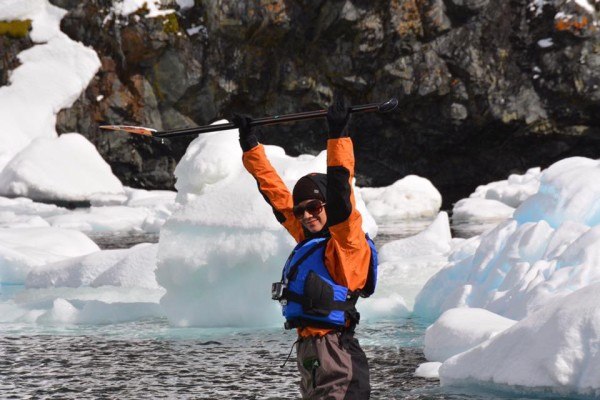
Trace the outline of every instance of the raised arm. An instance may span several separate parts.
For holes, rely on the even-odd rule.
[[[327,143],[327,202],[326,207],[329,229],[332,239],[328,244],[325,256],[325,262],[333,278],[340,284],[344,284],[351,290],[362,289],[366,282],[370,260],[371,252],[362,229],[362,218],[356,207],[352,183],[354,178],[355,166],[353,144],[347,133],[347,125],[349,114],[343,100],[337,99],[329,110],[328,116],[329,130],[329,139]]]
[[[268,159],[265,153],[264,146],[258,143],[258,138],[255,132],[251,131],[248,125],[249,119],[237,115],[234,119],[234,123],[240,127],[240,142],[243,152],[242,160],[245,168],[257,181],[259,191],[263,197],[271,207],[276,218],[294,238],[298,242],[304,240],[304,234],[301,223],[293,216],[293,203],[292,196],[288,189]]]

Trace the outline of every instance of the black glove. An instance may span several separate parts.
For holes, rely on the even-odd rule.
[[[258,130],[254,129],[254,130],[250,127],[250,123],[252,120],[250,117],[236,114],[232,117],[234,125],[239,129],[239,140],[241,148],[245,152],[252,149],[258,145],[259,135]]]
[[[327,120],[329,128],[328,135],[329,138],[339,138],[348,136],[347,126],[350,119],[350,114],[349,109],[343,96],[338,93],[334,93],[333,104],[327,109]]]

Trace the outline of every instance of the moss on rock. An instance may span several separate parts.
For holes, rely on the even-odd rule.
[[[169,34],[172,33],[176,33],[180,31],[180,27],[178,19],[176,14],[175,13],[171,13],[166,15],[162,17],[163,19],[163,28],[164,32]]]
[[[14,38],[21,38],[27,36],[31,27],[31,20],[27,19],[24,20],[0,21],[0,35],[8,36]]]

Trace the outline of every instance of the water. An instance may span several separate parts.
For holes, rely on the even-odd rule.
[[[157,243],[159,238],[159,233],[150,233],[142,232],[140,233],[116,233],[108,234],[104,233],[88,234],[89,237],[102,249],[114,249],[129,248],[141,243]]]
[[[182,399],[299,399],[297,387],[298,376],[293,356],[285,366],[281,367],[295,339],[295,333],[276,328],[260,329],[219,329],[171,328],[164,318],[131,323],[102,326],[58,327],[41,329],[22,327],[4,333],[0,337],[0,391],[2,399],[88,399],[152,399],[159,398]],[[532,399],[537,398],[473,388],[440,388],[437,381],[414,377],[415,367],[425,361],[422,351],[422,339],[426,323],[411,318],[404,320],[371,322],[359,327],[357,335],[369,359],[371,375],[372,399],[468,399],[472,400],[497,399]]]
[[[171,329],[164,319],[99,327],[81,327],[71,330],[63,328],[47,333],[23,332],[6,332],[0,339],[0,390],[3,398],[172,398],[225,399],[265,399],[298,398],[297,382],[298,376],[293,356],[285,366],[281,367],[295,339],[295,333],[276,328],[235,330],[231,329]],[[423,328],[416,320],[382,322],[367,325],[359,330],[363,345],[371,363],[373,398],[428,398],[424,397],[406,397],[412,388],[435,387],[437,382],[413,377],[414,368],[424,360],[420,347]]]
[[[388,242],[415,235],[428,227],[433,221],[432,219],[413,219],[415,220],[401,221],[393,221],[385,223],[378,222],[378,232],[376,237],[374,240],[378,247]]]
[[[182,399],[298,399],[298,376],[293,355],[285,367],[281,367],[295,339],[295,333],[278,327],[258,329],[243,329],[173,328],[162,318],[135,322],[97,326],[38,326],[30,324],[0,325],[0,397],[4,399],[78,399],[89,398],[150,399],[159,398]],[[374,322],[365,321],[357,328],[357,336],[369,358],[373,399],[529,399],[511,394],[471,388],[440,388],[438,381],[415,377],[414,370],[425,360],[422,352],[424,332],[429,322],[413,318]],[[414,221],[404,225],[383,226],[377,239],[378,244],[416,233],[428,225],[430,221]],[[157,235],[129,235],[125,236],[93,237],[102,248],[128,247],[140,242],[157,240]],[[22,285],[0,286],[0,301],[6,301],[23,289]]]

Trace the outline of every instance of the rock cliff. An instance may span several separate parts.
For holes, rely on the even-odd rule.
[[[59,114],[58,132],[78,131],[90,138],[126,185],[150,188],[171,188],[175,181],[171,172],[191,139],[178,139],[163,143],[144,138],[98,132],[101,123],[126,123],[168,129],[207,124],[238,111],[255,117],[324,108],[331,101],[333,90],[341,90],[353,104],[377,102],[395,96],[401,101],[398,111],[384,116],[365,114],[353,117],[358,185],[385,186],[410,173],[428,177],[443,194],[446,207],[475,189],[476,185],[504,178],[511,172],[523,172],[531,166],[546,166],[561,158],[576,155],[600,157],[600,62],[599,3],[592,0],[250,0],[196,0],[193,6],[182,9],[173,1],[163,1],[163,5],[177,12],[149,19],[145,8],[126,16],[114,12],[112,0],[52,0],[54,4],[68,10],[60,28],[72,38],[96,49],[103,67],[75,105]],[[262,142],[281,145],[291,154],[314,153],[325,147],[324,120],[265,128]],[[4,48],[14,52],[27,45],[26,39],[4,39]],[[9,67],[6,54],[0,75]]]

